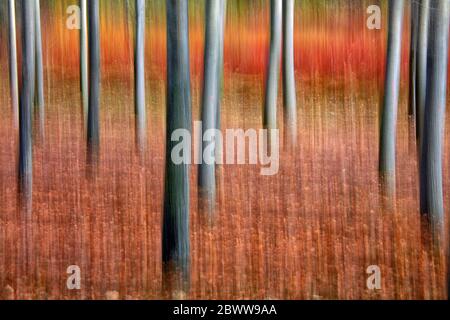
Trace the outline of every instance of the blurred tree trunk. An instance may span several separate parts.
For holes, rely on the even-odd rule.
[[[415,120],[416,114],[416,100],[417,96],[416,89],[417,78],[416,74],[417,66],[417,49],[419,26],[419,4],[418,0],[416,1],[411,1],[411,24],[410,53],[409,88],[409,116],[411,116],[413,120]]]
[[[89,67],[89,99],[88,122],[87,142],[88,144],[88,156],[89,162],[97,161],[100,141],[99,132],[99,116],[100,86],[100,46],[99,23],[99,0],[88,0],[88,45],[89,55],[88,59]]]
[[[32,186],[32,109],[34,93],[35,77],[35,32],[34,3],[28,0],[22,0],[22,17],[21,21],[22,25],[22,78],[20,91],[19,112],[19,171],[20,191],[29,204],[31,198]]]
[[[139,151],[145,151],[146,135],[146,121],[145,88],[145,0],[136,0],[136,26],[135,49],[135,111],[136,133],[136,142]]]
[[[271,11],[270,9],[271,20],[270,31],[271,29],[270,44],[270,49],[268,69],[266,85],[265,105],[264,110],[264,128],[269,130],[273,129],[277,129],[277,108],[278,86],[280,68],[282,37],[282,0],[271,0]]]
[[[393,191],[395,187],[396,145],[396,136],[397,116],[399,96],[400,74],[401,47],[402,33],[403,8],[404,4],[404,0],[389,0],[389,25],[387,54],[386,73],[384,95],[382,117],[381,127],[380,154],[380,159],[379,168],[382,179],[389,192]]]
[[[450,2],[447,0],[431,0],[428,55],[428,68],[426,102],[424,117],[423,139],[421,153],[420,179],[421,201],[421,214],[426,217],[430,223],[431,230],[435,240],[445,241],[446,229],[444,221],[444,209],[442,177],[443,140],[445,119],[447,79],[448,61],[448,45],[450,13]],[[449,243],[441,243],[441,245],[446,245]]]
[[[190,258],[189,223],[190,200],[189,195],[189,163],[175,164],[171,157],[172,150],[180,142],[172,141],[171,136],[177,129],[184,129],[191,132],[191,123],[192,119],[191,112],[189,51],[188,12],[188,0],[166,0],[167,18],[167,83],[166,156],[165,184],[164,207],[162,239],[162,258],[165,279],[169,279],[175,274],[175,279],[164,281],[170,292],[183,292],[188,291]]]
[[[214,209],[216,189],[215,172],[215,151],[216,147],[215,134],[211,131],[217,129],[217,117],[220,95],[220,77],[221,73],[220,66],[222,36],[221,32],[223,28],[221,27],[223,12],[223,0],[211,0],[206,2],[205,20],[205,34],[204,67],[203,92],[201,113],[202,125],[202,162],[199,167],[199,174],[198,178],[199,190],[199,200],[201,207],[209,213],[213,213]],[[207,133],[207,139],[203,139]]]
[[[81,91],[83,112],[84,122],[86,125],[88,110],[88,102],[89,104],[88,95],[88,44],[87,5],[87,0],[80,0],[80,6],[81,10],[80,13],[81,17],[80,42],[80,85]]]
[[[283,87],[284,107],[285,129],[287,133],[288,142],[294,145],[296,144],[297,128],[297,117],[296,94],[294,52],[294,8],[295,0],[283,0],[283,35],[284,39],[283,44]]]
[[[427,54],[428,40],[430,7],[430,0],[420,0],[419,21],[419,26],[417,50],[417,79],[416,88],[417,92],[416,105],[417,106],[416,133],[419,149],[420,150],[420,146],[424,123],[424,115],[426,94],[427,78]]]
[[[9,60],[10,82],[10,86],[11,100],[13,116],[14,126],[17,126],[18,122],[19,97],[18,84],[18,77],[17,54],[17,43],[16,30],[15,7],[15,0],[8,0],[9,29]]]
[[[41,137],[44,132],[44,87],[43,64],[42,37],[41,32],[40,4],[40,0],[35,0],[34,6],[35,12],[35,64],[36,70],[35,77],[36,81],[35,86],[35,103],[38,109],[38,115],[39,133]]]

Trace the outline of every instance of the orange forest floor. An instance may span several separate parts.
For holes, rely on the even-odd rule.
[[[380,108],[386,49],[386,13],[383,5],[383,30],[370,31],[365,26],[365,7],[339,10],[302,11],[296,6],[296,68],[298,115],[297,149],[281,146],[279,175],[262,177],[259,166],[223,164],[218,171],[218,209],[212,226],[197,210],[197,167],[191,166],[191,287],[189,299],[447,299],[444,259],[441,254],[431,254],[420,228],[417,154],[414,127],[407,118],[409,26],[405,15],[402,70],[402,85],[398,118],[396,195],[393,199],[383,198],[378,177],[378,151]],[[87,298],[162,299],[161,230],[164,177],[166,33],[164,15],[150,14],[147,21],[146,56],[147,151],[141,160],[135,148],[132,25],[123,11],[108,11],[103,3],[101,10],[102,85],[100,113],[100,162],[95,178],[88,178],[86,166],[86,144],[79,90],[79,32],[65,28],[66,7],[71,1],[56,1],[52,7],[42,0],[46,108],[45,129],[42,135],[34,132],[33,161],[33,204],[31,217],[24,217],[18,208],[17,185],[18,139],[10,107],[6,32],[0,32],[0,253],[0,299],[74,299]],[[269,6],[257,11],[228,15],[225,42],[225,74],[223,87],[222,128],[261,129],[269,30]],[[191,7],[190,38],[193,119],[199,120],[203,63],[203,16],[200,5]],[[447,114],[444,153],[444,186],[446,217],[450,208],[450,118]],[[82,273],[82,290],[67,290],[67,269],[70,265],[79,265]],[[381,269],[381,290],[367,290],[367,270],[373,264]],[[278,115],[282,138],[284,134],[282,96],[280,80]]]

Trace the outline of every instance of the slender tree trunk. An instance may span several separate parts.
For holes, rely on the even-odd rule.
[[[171,157],[172,150],[179,143],[171,140],[172,133],[180,128],[191,132],[191,107],[188,29],[188,0],[166,0],[167,18],[167,86],[166,161],[164,208],[162,238],[162,257],[165,277],[174,271],[177,276],[175,283],[170,283],[171,289],[182,291],[188,290],[189,277],[190,255],[189,228],[189,211],[190,207],[189,190],[189,163],[175,164]]]
[[[264,128],[271,130],[277,128],[277,108],[278,84],[280,69],[281,55],[282,33],[282,0],[271,0],[271,23],[270,52],[266,88],[265,104],[264,113]]]
[[[31,257],[33,257],[33,229],[31,225],[32,215],[33,164],[32,137],[32,120],[33,104],[35,95],[36,75],[36,44],[35,33],[36,19],[35,15],[37,10],[34,2],[29,0],[22,0],[21,5],[21,20],[22,28],[21,32],[22,42],[22,69],[19,106],[19,181],[21,221],[22,225],[21,230],[21,250],[20,254],[23,264],[19,269],[25,275],[29,275],[31,271],[30,269]]]
[[[100,46],[99,23],[99,0],[88,0],[88,45],[89,55],[88,59],[89,67],[89,99],[88,122],[88,128],[87,137],[89,162],[97,160],[100,140],[99,133],[99,116],[100,86]]]
[[[19,114],[19,172],[20,190],[24,197],[28,199],[31,197],[32,185],[32,109],[34,93],[35,69],[35,42],[34,3],[28,0],[22,0],[22,82],[20,91]]]
[[[417,84],[416,88],[417,92],[416,106],[417,104],[416,134],[420,151],[421,139],[423,130],[426,93],[427,79],[427,58],[428,36],[429,28],[430,0],[420,0],[419,21],[419,26],[417,50]]]
[[[42,136],[44,129],[44,87],[43,64],[42,37],[41,32],[40,4],[40,0],[35,0],[35,39],[35,56],[36,72],[35,77],[36,81],[35,94],[35,103],[38,109],[39,131]]]
[[[421,212],[430,222],[431,230],[435,239],[439,239],[445,241],[446,230],[444,222],[444,209],[442,177],[443,140],[445,119],[448,57],[448,46],[450,11],[450,2],[447,0],[433,0],[429,2],[431,4],[428,55],[428,69],[426,103],[424,117],[423,142],[421,152],[420,180],[421,200]]]
[[[88,63],[88,35],[87,0],[79,0],[80,12],[80,81],[81,105],[83,128],[87,132],[87,125],[89,100]],[[87,264],[87,256],[83,239],[85,236],[83,227],[78,233],[80,238],[77,242],[79,243],[79,254],[81,258],[81,268],[84,268]],[[79,215],[77,225],[83,226],[85,220],[84,215]],[[85,298],[84,293],[81,299]]]
[[[418,0],[416,1],[411,1],[411,27],[410,50],[410,58],[409,83],[409,110],[408,112],[414,121],[415,120],[416,114],[416,100],[417,96],[416,89],[417,75],[416,77],[417,63],[417,49],[419,26],[419,4]]]
[[[11,102],[12,106],[13,116],[14,125],[17,126],[18,122],[19,99],[18,82],[17,52],[16,24],[15,13],[15,0],[8,0],[9,29],[9,60],[10,82]]]
[[[294,145],[296,144],[297,128],[297,116],[296,95],[294,53],[294,8],[295,0],[283,0],[283,39],[284,37],[283,46],[283,88],[284,105],[285,129],[287,132],[288,141]]]
[[[380,150],[380,160],[379,167],[380,173],[390,193],[395,187],[395,169],[396,163],[395,159],[396,155],[396,136],[397,116],[399,96],[400,72],[401,48],[402,30],[403,10],[404,0],[389,0],[389,26],[387,56],[386,75],[382,116]]]
[[[207,138],[202,140],[202,162],[199,167],[199,203],[206,206],[201,209],[206,209],[209,213],[213,212],[214,208],[216,188],[215,173],[215,131],[217,128],[217,117],[220,95],[220,57],[221,38],[221,19],[223,7],[223,0],[211,0],[206,2],[206,6],[204,66],[203,93],[201,114],[202,122],[202,138]]]
[[[88,97],[88,34],[87,11],[87,0],[80,0],[80,6],[81,10],[80,12],[81,16],[80,45],[80,84],[81,92],[84,123],[87,121],[88,107],[89,102]]]
[[[136,26],[135,49],[135,110],[136,132],[136,140],[137,146],[140,151],[144,151],[146,138],[146,119],[145,96],[145,0],[136,0]]]

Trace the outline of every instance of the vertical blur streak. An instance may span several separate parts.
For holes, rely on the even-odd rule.
[[[395,169],[396,163],[395,159],[396,153],[395,149],[396,141],[397,114],[398,108],[400,80],[401,40],[402,42],[402,25],[404,0],[389,0],[389,25],[387,57],[386,73],[384,94],[381,129],[380,152],[380,162],[379,167],[381,176],[385,184],[386,190],[389,194],[393,193],[395,188]]]
[[[212,0],[206,2],[205,25],[204,72],[202,106],[201,112],[202,126],[202,156],[203,160],[199,168],[199,183],[200,203],[202,211],[206,210],[209,214],[213,213],[215,201],[216,186],[215,175],[215,133],[212,131],[217,129],[217,115],[220,96],[220,52],[221,36],[220,32],[222,28],[220,25],[223,7],[223,0]]]
[[[19,172],[20,192],[28,213],[31,208],[32,178],[32,126],[31,122],[33,98],[34,94],[35,66],[35,41],[33,3],[27,0],[22,0],[22,86],[20,92],[19,123],[20,128],[19,131]]]
[[[220,69],[217,73],[219,78],[219,96],[217,100],[216,113],[216,129],[219,130],[221,129],[221,123],[222,119],[221,115],[222,109],[223,87],[224,79],[224,52],[225,32],[225,28],[227,17],[227,7],[228,3],[227,0],[222,0],[222,9],[220,10],[219,23],[219,58],[219,62],[216,66]],[[216,141],[216,159],[222,159],[222,141],[218,140],[220,141]]]
[[[442,183],[442,172],[443,140],[446,104],[447,71],[448,63],[448,45],[450,10],[450,2],[447,0],[432,0],[430,3],[430,20],[429,37],[427,89],[426,102],[424,118],[423,140],[421,152],[421,172],[420,176],[421,202],[421,212],[430,222],[431,231],[436,244],[441,248],[444,242],[439,243],[439,241],[445,241],[444,206]]]
[[[130,64],[128,67],[128,63],[130,63],[132,55],[133,55],[133,47],[134,43],[131,41],[133,29],[132,12],[131,0],[126,0],[125,2],[124,0],[125,20],[124,26],[125,28],[125,42],[123,46],[124,46],[124,52],[127,52],[127,63],[128,68],[127,69],[129,72],[129,78],[133,80],[134,74],[134,66]]]
[[[135,59],[134,63],[135,69],[135,110],[136,132],[136,141],[138,150],[141,152],[145,151],[146,135],[146,123],[145,88],[145,59],[144,61],[145,53],[145,0],[136,0],[136,25],[135,48]]]
[[[22,0],[22,77],[20,93],[19,112],[19,195],[20,202],[19,205],[21,229],[20,236],[21,247],[20,252],[22,263],[19,270],[25,275],[29,274],[31,263],[33,256],[32,199],[33,179],[32,122],[32,113],[33,99],[35,92],[35,74],[36,70],[35,61],[35,5],[32,1],[26,0]]]
[[[417,133],[416,133],[418,142],[419,150],[421,150],[421,142],[424,123],[424,115],[426,94],[427,78],[427,58],[428,36],[430,7],[430,0],[420,0],[419,21],[419,29],[417,49],[417,82],[416,86],[417,92],[417,97],[416,101],[417,105],[417,115],[416,126]]]
[[[270,42],[270,52],[267,76],[264,115],[264,128],[271,130],[277,128],[277,108],[278,84],[280,69],[282,34],[282,0],[271,0],[270,4],[271,10],[270,33],[271,31]]]
[[[44,87],[43,64],[42,37],[41,32],[40,4],[40,0],[35,0],[34,6],[35,12],[35,56],[36,72],[35,77],[36,81],[35,83],[36,87],[35,98],[35,102],[38,109],[38,115],[39,135],[42,137],[44,133]]]
[[[287,132],[287,140],[289,144],[296,145],[297,128],[296,91],[294,64],[294,8],[295,0],[283,0],[283,80],[284,113],[285,128]]]
[[[88,146],[88,162],[91,164],[96,164],[98,157],[100,139],[99,134],[99,124],[100,76],[100,47],[99,24],[99,4],[98,0],[90,0],[88,3],[88,21],[89,27],[88,31],[89,65],[89,99],[88,122],[87,142]]]
[[[421,233],[416,141],[409,131],[414,124],[407,117],[407,91],[400,100],[397,135],[396,198],[388,202],[379,194],[378,145],[379,133],[379,92],[384,76],[388,14],[382,14],[382,29],[378,31],[365,28],[366,10],[371,0],[355,1],[343,0],[329,1],[305,0],[295,2],[294,33],[298,134],[295,152],[287,146],[280,149],[279,174],[274,176],[261,176],[262,165],[217,165],[214,225],[208,224],[197,209],[197,167],[190,167],[190,187],[190,212],[181,211],[178,227],[171,228],[173,248],[190,247],[190,253],[165,253],[173,261],[188,260],[190,299],[446,299],[443,254],[428,249],[429,231]],[[173,104],[166,120],[166,60],[166,0],[146,1],[145,57],[147,129],[146,157],[142,160],[136,152],[134,106],[134,50],[135,0],[99,1],[101,80],[99,119],[101,160],[92,179],[86,179],[86,137],[80,104],[80,32],[66,27],[65,7],[76,1],[41,0],[42,27],[45,80],[45,143],[33,143],[32,198],[32,216],[20,213],[18,169],[19,129],[13,129],[8,80],[7,1],[3,1],[0,13],[5,28],[0,34],[2,80],[0,88],[4,116],[0,117],[0,196],[2,226],[0,230],[0,299],[162,299],[162,261],[162,220],[175,221],[167,213],[179,214],[178,208],[188,208],[185,192],[172,178],[165,190],[165,157],[166,121],[173,121],[182,103]],[[222,107],[222,128],[260,129],[270,38],[270,1],[234,1],[228,1]],[[193,114],[199,120],[203,80],[205,0],[194,0],[189,3],[189,40]],[[450,188],[450,132],[447,128],[445,137],[443,172],[445,216],[450,212]],[[21,2],[16,0],[17,45],[19,93],[22,89]],[[404,90],[408,87],[409,24],[404,30],[401,70]],[[369,265],[378,265],[382,273],[382,290],[368,290],[366,270]],[[68,265],[78,265],[81,269],[81,290],[66,290]],[[169,74],[175,88],[188,88],[189,82],[173,70],[185,71],[185,64],[180,62]],[[172,211],[163,209],[165,199],[182,199]],[[179,46],[171,45],[171,57],[180,57]],[[177,23],[171,33],[184,32],[184,24]],[[172,89],[172,101],[182,101],[176,95]],[[386,10],[388,1],[378,2]],[[285,133],[283,121],[277,125]]]
[[[191,132],[191,106],[189,49],[188,12],[188,0],[166,0],[167,18],[167,78],[166,151],[166,161],[164,207],[162,239],[163,283],[169,294],[187,293],[189,287],[190,257],[189,224],[190,201],[189,184],[189,165],[185,163],[176,164],[172,161],[171,154],[177,143],[171,139],[173,133],[180,128]]]
[[[419,0],[412,0],[411,3],[411,14],[410,21],[411,27],[410,50],[410,68],[409,79],[410,83],[409,88],[409,114],[412,118],[412,120],[415,120],[416,110],[416,96],[417,98],[416,89],[416,84],[417,80],[416,76],[417,64],[417,46],[419,26]]]
[[[10,82],[11,102],[13,115],[14,127],[17,127],[18,121],[18,106],[19,102],[18,83],[17,55],[16,31],[15,8],[15,0],[8,0],[9,29],[9,62]]]
[[[82,100],[83,115],[85,124],[87,120],[88,106],[88,46],[87,41],[88,41],[87,18],[87,0],[80,0],[80,6],[81,10],[80,13],[81,17],[80,22],[81,22],[80,35],[80,85]]]

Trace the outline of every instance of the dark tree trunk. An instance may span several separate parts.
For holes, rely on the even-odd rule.
[[[25,199],[30,199],[32,190],[32,109],[34,93],[35,69],[35,36],[34,3],[28,0],[22,0],[22,80],[20,92],[19,113],[19,172],[20,190]]]
[[[416,112],[416,100],[417,96],[416,89],[417,75],[416,77],[417,63],[417,49],[419,26],[419,1],[411,1],[411,30],[410,47],[410,51],[409,90],[409,116],[411,116],[413,120],[415,120]]]
[[[417,50],[417,72],[416,91],[417,95],[416,102],[417,109],[416,120],[416,134],[420,151],[421,140],[424,123],[424,115],[426,94],[427,78],[427,54],[428,40],[430,7],[430,0],[420,0],[419,19],[419,26]]]
[[[44,93],[44,79],[42,41],[41,29],[40,6],[40,0],[35,0],[34,4],[35,16],[35,65],[36,69],[35,78],[35,103],[37,107],[37,113],[39,129],[39,134],[41,138],[44,133]]]
[[[89,47],[88,45],[89,55],[88,59],[89,67],[89,99],[88,122],[87,142],[88,146],[88,154],[89,162],[96,161],[98,156],[100,139],[99,134],[99,117],[100,87],[100,46],[99,23],[99,0],[88,0],[88,37]]]
[[[188,28],[188,0],[166,0],[167,18],[167,84],[166,159],[164,208],[162,238],[162,258],[165,277],[175,274],[176,281],[170,283],[170,290],[184,291],[188,290],[190,258],[189,221],[190,202],[189,195],[189,164],[175,164],[171,157],[172,150],[178,142],[171,141],[172,133],[179,129],[191,130],[191,118],[190,74],[189,57]]]
[[[443,140],[445,120],[448,54],[449,19],[450,13],[450,2],[447,0],[432,0],[430,3],[430,21],[428,55],[428,69],[426,103],[424,117],[423,139],[421,151],[420,181],[421,201],[421,212],[427,219],[430,223],[431,230],[435,240],[445,241],[446,229],[444,223],[444,203],[443,198],[442,175]]]

